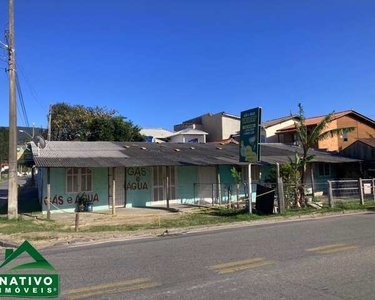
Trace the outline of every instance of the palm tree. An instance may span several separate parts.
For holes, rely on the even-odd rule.
[[[300,159],[301,169],[301,182],[303,186],[305,182],[305,176],[306,172],[307,164],[313,157],[308,155],[309,148],[311,148],[320,141],[326,139],[327,137],[331,137],[354,131],[355,127],[338,128],[325,131],[326,127],[331,121],[335,115],[334,111],[325,116],[321,120],[312,131],[310,134],[308,131],[305,122],[306,119],[304,115],[304,111],[301,103],[298,104],[299,110],[299,116],[300,120],[298,122],[294,122],[295,127],[297,136],[300,142],[303,149],[303,153]],[[301,194],[301,201],[304,197],[303,191]]]

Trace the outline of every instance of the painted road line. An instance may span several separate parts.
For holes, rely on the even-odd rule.
[[[358,246],[343,244],[331,244],[333,245],[329,245],[318,247],[307,249],[307,251],[316,252],[322,254],[326,254],[335,253],[348,250],[354,249],[358,248]]]
[[[92,286],[69,290],[66,294],[70,300],[80,299],[84,299],[89,298],[96,295],[107,294],[111,294],[129,291],[150,288],[160,285],[157,283],[152,281],[148,278],[139,278],[136,279],[125,281],[99,285]]]
[[[217,270],[219,274],[224,274],[231,273],[248,269],[257,268],[263,266],[274,264],[275,262],[270,260],[266,260],[266,258],[253,258],[253,259],[238,261],[210,266],[209,268],[213,270]]]

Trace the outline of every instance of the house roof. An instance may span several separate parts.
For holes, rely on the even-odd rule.
[[[261,143],[261,161],[267,164],[286,163],[290,162],[290,158],[293,162],[294,160],[295,152],[299,153],[300,157],[303,153],[303,149],[301,147],[287,144],[279,143]],[[320,163],[322,162],[327,163],[348,163],[361,161],[356,159],[349,159],[345,157],[338,155],[337,152],[333,152],[322,150],[314,149],[310,148],[307,155],[315,155],[311,162]]]
[[[262,122],[262,126],[265,128],[267,128],[281,123],[290,120],[299,119],[299,116],[297,115],[291,115],[287,116],[274,119],[268,121]]]
[[[151,136],[157,139],[160,138],[165,138],[169,136],[175,132],[173,131],[167,130],[163,128],[142,128],[140,131],[141,134],[147,136]]]
[[[204,131],[196,129],[190,128],[186,128],[182,130],[171,134],[172,135],[170,135],[166,137],[171,137],[181,135],[208,135],[208,133]]]
[[[49,141],[44,149],[38,149],[33,143],[32,148],[36,167],[50,167],[54,168],[61,167],[138,167],[172,165],[198,165],[202,166],[215,165],[247,165],[238,161],[239,157],[239,145],[231,143],[227,144],[221,143],[192,144],[180,143],[176,144],[168,143],[161,144],[140,142],[135,143],[129,142],[86,142],[74,141],[70,142],[58,141]],[[302,152],[301,148],[284,144],[274,144],[261,144],[261,163],[266,164],[284,163],[290,161],[289,157],[293,160],[295,151]],[[315,154],[315,162],[339,163],[358,162],[359,160],[342,157],[330,152],[314,150],[310,150],[309,154]]]
[[[206,116],[217,116],[219,115],[234,119],[239,120],[240,120],[240,117],[236,115],[229,114],[223,111],[221,112],[215,113],[215,114],[210,112],[196,117],[190,119],[182,122],[182,124],[198,124],[202,125],[202,118]]]
[[[353,110],[349,110],[345,111],[336,113],[333,115],[332,120],[335,120],[344,116],[346,116],[350,114],[354,116],[355,118],[359,118],[363,120],[365,122],[371,124],[371,126],[375,127],[375,121]],[[322,115],[324,116],[320,116],[308,118],[305,119],[305,125],[308,126],[314,126],[318,124],[326,115]],[[295,125],[291,125],[276,131],[278,132],[275,133],[282,133],[291,132],[295,131]]]
[[[360,142],[365,144],[371,147],[375,148],[375,138],[360,138],[355,142]]]

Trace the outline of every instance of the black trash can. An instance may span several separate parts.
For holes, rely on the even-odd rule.
[[[256,210],[258,213],[267,214],[273,214],[274,210],[274,204],[275,190],[271,188],[270,188],[257,184],[257,188],[256,195],[257,195],[256,200]]]

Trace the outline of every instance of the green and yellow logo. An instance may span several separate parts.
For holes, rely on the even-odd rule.
[[[59,293],[59,278],[58,274],[0,274],[0,297],[35,297],[42,298],[46,297],[51,298],[58,297]],[[9,269],[10,272],[19,270],[38,269],[44,269],[44,270],[56,272],[55,268],[27,241],[24,241],[16,250],[10,249],[5,249],[5,260],[0,266],[0,271],[7,265],[22,254],[26,252],[29,256],[35,260],[34,262],[22,264]]]

